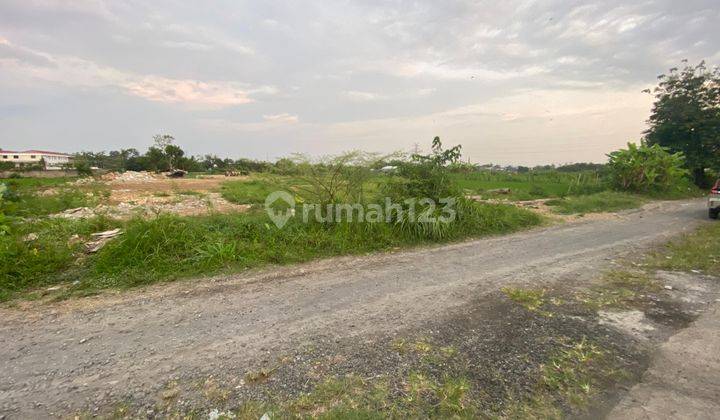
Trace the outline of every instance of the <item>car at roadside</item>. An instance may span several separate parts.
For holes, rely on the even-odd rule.
[[[712,188],[708,197],[708,211],[710,219],[717,219],[720,213],[720,180],[718,180]]]

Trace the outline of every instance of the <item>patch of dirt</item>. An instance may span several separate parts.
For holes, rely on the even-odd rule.
[[[161,174],[128,171],[124,173],[108,173],[98,179],[84,178],[75,182],[76,185],[86,185],[98,183],[107,187],[111,193],[106,202],[93,208],[81,208],[71,209],[52,216],[62,218],[88,218],[97,215],[106,215],[111,217],[125,219],[135,216],[148,217],[161,213],[171,213],[185,216],[200,215],[216,212],[222,213],[246,211],[250,206],[231,203],[223,198],[219,192],[222,183],[230,179],[222,175],[206,175],[199,178],[169,178]],[[247,177],[233,177],[232,180],[241,180]]]
[[[572,214],[568,215],[556,213],[551,206],[549,206],[545,203],[555,199],[547,198],[533,200],[515,201],[504,199],[485,199],[481,196],[469,196],[470,199],[483,203],[512,205],[532,211],[546,217],[552,221],[559,222],[570,222],[582,220],[610,220],[622,217],[622,212],[608,212],[579,214]]]
[[[86,207],[70,209],[58,214],[51,215],[51,217],[72,219],[88,218],[100,215],[108,216],[113,218],[126,219],[136,216],[149,217],[162,213],[169,213],[186,216],[207,214],[213,212],[223,213],[247,211],[252,206],[230,203],[217,193],[209,193],[205,195],[176,195],[165,197],[145,196],[129,202],[121,202],[116,205],[102,204],[92,208]]]
[[[656,328],[643,312],[638,310],[603,310],[598,313],[600,321],[600,325],[607,325],[617,329],[622,332],[642,340],[646,340],[650,338],[650,333],[656,330]]]

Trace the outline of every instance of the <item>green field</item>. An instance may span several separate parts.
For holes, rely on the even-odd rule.
[[[480,171],[466,174],[452,174],[452,178],[466,193],[490,198],[498,195],[488,191],[500,189],[510,189],[510,194],[505,196],[513,200],[527,200],[593,193],[602,191],[608,188],[598,173],[590,171],[586,172],[564,173],[556,171],[549,171],[521,173]]]

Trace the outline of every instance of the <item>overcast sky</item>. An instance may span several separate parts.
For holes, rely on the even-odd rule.
[[[705,59],[711,66],[720,63],[720,4],[719,0],[597,1],[356,1],[328,0],[278,1],[0,0],[0,146],[7,149],[104,150],[132,147],[146,150],[154,133],[171,133],[189,154],[213,153],[229,157],[275,158],[298,152],[320,155],[356,149],[383,152],[411,149],[416,142],[426,149],[435,134],[449,145],[463,144],[465,158],[480,163],[525,164],[603,161],[606,153],[640,137],[653,99],[640,91],[654,84],[657,76],[686,58],[693,63]]]

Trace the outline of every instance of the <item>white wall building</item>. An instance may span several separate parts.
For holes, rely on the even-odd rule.
[[[35,150],[19,151],[0,150],[0,162],[11,162],[15,164],[15,166],[32,165],[39,165],[43,160],[45,163],[45,169],[50,170],[58,170],[72,161],[72,155],[56,152]]]

